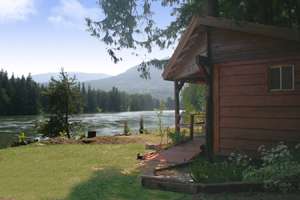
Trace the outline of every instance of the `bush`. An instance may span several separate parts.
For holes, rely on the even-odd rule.
[[[23,145],[26,144],[26,138],[27,138],[24,132],[21,132],[18,136],[18,143]]]
[[[39,133],[42,133],[44,136],[51,137],[51,138],[60,136],[60,132],[65,132],[66,128],[64,125],[64,120],[63,118],[59,118],[56,116],[50,116],[49,120],[41,121],[36,122],[36,127]]]
[[[243,177],[243,171],[245,168],[241,166],[239,166],[232,162],[224,161],[209,162],[203,158],[204,159],[199,159],[192,163],[191,168],[191,175],[196,182],[209,183],[221,183],[231,181],[241,181]]]
[[[232,153],[227,160],[221,161],[209,162],[204,159],[199,159],[191,165],[191,174],[195,181],[207,183],[217,183],[229,181],[241,181],[260,182],[264,183],[265,189],[269,191],[291,192],[296,191],[300,191],[300,161],[299,157],[300,149],[300,145],[296,145],[294,148],[290,148],[282,142],[278,145],[268,150],[263,145],[258,149],[260,156],[259,158],[260,164],[255,163],[246,155],[236,153]]]
[[[184,135],[179,132],[173,132],[169,129],[167,129],[168,132],[167,133],[168,139],[169,137],[174,145],[179,144],[184,141],[185,137]]]
[[[261,166],[256,168],[251,166],[244,174],[244,180],[249,181],[258,181],[263,182],[266,189],[270,191],[279,191],[283,192],[298,191],[300,190],[300,163],[298,159],[299,155],[294,152],[297,152],[299,147],[298,144],[294,149],[294,151],[290,149],[287,145],[281,143],[275,147],[268,150],[263,146],[260,147],[259,150],[261,156],[262,164]]]
[[[124,127],[123,134],[125,135],[129,135],[130,134],[130,130],[128,124],[128,122],[126,121],[124,121]]]

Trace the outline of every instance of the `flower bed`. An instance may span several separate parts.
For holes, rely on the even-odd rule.
[[[272,191],[290,192],[291,191],[300,191],[300,144],[290,148],[281,142],[279,145],[270,149],[266,149],[263,145],[259,149],[260,158],[254,161],[246,155],[234,153],[229,156],[228,159],[222,161],[218,160],[214,162],[209,162],[202,158],[197,159],[191,166],[191,173],[194,180],[200,183],[220,183],[241,181],[246,182],[259,182],[264,184],[265,190]]]
[[[159,170],[158,176],[142,176],[142,185],[149,188],[189,193],[198,193],[241,192],[269,191],[290,192],[300,192],[300,145],[289,147],[281,142],[279,145],[269,150],[262,146],[259,150],[260,158],[254,161],[249,157],[245,155],[236,153],[231,154],[227,159],[217,159],[212,162],[207,161],[204,157],[199,157],[193,162],[188,164],[184,167],[174,167],[165,171]],[[177,177],[178,174],[186,176],[186,169],[189,169],[191,180],[185,178]],[[185,172],[183,173],[182,168]]]

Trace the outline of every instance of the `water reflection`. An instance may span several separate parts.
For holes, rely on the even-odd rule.
[[[84,131],[91,130],[96,130],[98,135],[113,135],[122,133],[123,129],[123,122],[127,120],[129,128],[134,132],[137,132],[139,128],[139,123],[141,116],[143,116],[144,122],[144,128],[148,130],[153,130],[157,128],[157,116],[155,111],[142,111],[140,112],[133,112],[111,113],[87,114],[83,114],[75,116],[71,119],[74,121],[80,121],[83,123]],[[23,131],[29,136],[32,135],[37,134],[35,127],[35,123],[37,120],[41,120],[44,118],[41,116],[10,116],[8,117],[0,117],[0,148],[9,145],[12,141],[16,139],[18,134]],[[164,126],[173,126],[174,120],[174,111],[164,111],[162,119]]]

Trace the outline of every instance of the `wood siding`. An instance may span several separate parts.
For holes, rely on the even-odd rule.
[[[254,34],[244,33],[237,31],[226,30],[224,29],[214,28],[211,33],[212,45],[212,58],[214,63],[223,63],[228,62],[249,60],[258,59],[273,58],[279,56],[299,55],[300,47],[299,43],[293,41],[283,40],[278,39]],[[242,69],[236,69],[235,73],[244,73],[239,71]],[[250,73],[251,71],[245,69],[245,73]],[[254,66],[248,66],[250,68]]]
[[[239,150],[247,152],[251,152],[256,151],[261,144],[270,145],[284,141],[293,143],[300,142],[300,57],[288,58],[278,58],[274,59],[239,62],[234,62],[218,65],[217,69],[219,70],[218,74],[215,78],[219,79],[218,88],[215,92],[215,98],[217,98],[215,106],[215,110],[218,114],[219,118],[214,117],[216,121],[215,134],[216,143],[220,147],[215,149],[222,154],[227,154],[235,150]],[[295,64],[295,90],[282,92],[270,92],[268,89],[268,66],[280,64]]]

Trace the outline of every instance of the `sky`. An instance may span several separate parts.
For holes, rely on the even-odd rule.
[[[154,49],[153,53],[149,54],[143,50],[138,50],[142,55],[138,57],[131,54],[132,50],[124,50],[119,54],[124,60],[115,65],[106,52],[106,45],[99,40],[91,36],[86,30],[85,17],[89,17],[93,19],[101,19],[103,15],[98,7],[95,0],[0,0],[0,69],[4,69],[10,74],[20,75],[37,74],[51,72],[57,72],[63,67],[65,71],[95,73],[105,73],[111,75],[115,75],[123,72],[127,69],[137,65],[144,60],[149,60],[153,58],[169,58],[174,50],[174,47],[167,50]],[[155,14],[154,17],[159,20],[161,27],[167,24],[172,20],[167,9],[155,4],[154,10]]]

